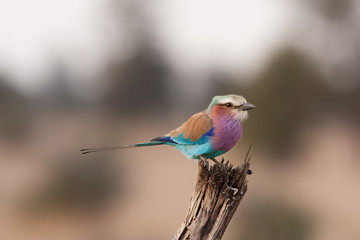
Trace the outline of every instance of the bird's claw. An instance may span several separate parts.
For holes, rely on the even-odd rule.
[[[203,156],[200,156],[200,158],[203,163],[204,167],[208,168],[209,164],[207,159]]]
[[[214,158],[209,158],[216,164],[221,164]]]
[[[214,158],[210,158],[215,164],[215,165],[219,166],[222,170],[226,171],[227,168],[226,165],[223,164],[218,161]]]

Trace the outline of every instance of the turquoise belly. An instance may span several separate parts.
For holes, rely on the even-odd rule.
[[[202,155],[206,158],[214,158],[226,152],[224,151],[218,151],[214,150],[210,143],[203,143],[205,144],[193,145],[173,145],[190,159],[200,159],[201,154]]]

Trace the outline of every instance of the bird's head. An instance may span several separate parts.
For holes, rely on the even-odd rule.
[[[232,116],[237,120],[239,121],[243,121],[247,119],[248,115],[247,111],[256,107],[252,104],[248,103],[244,97],[237,95],[231,94],[229,95],[219,96],[215,96],[209,106],[207,110],[207,112],[210,116],[215,114],[217,115],[221,115],[228,114]]]

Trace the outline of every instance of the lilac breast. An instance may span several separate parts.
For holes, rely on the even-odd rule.
[[[224,116],[218,117],[214,119],[214,134],[213,141],[212,145],[215,150],[219,150],[228,151],[237,143],[240,138],[242,134],[242,127],[240,122],[235,120],[232,116],[226,115]]]

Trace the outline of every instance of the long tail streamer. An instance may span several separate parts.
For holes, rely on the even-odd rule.
[[[121,149],[130,148],[140,147],[151,146],[160,145],[164,144],[164,142],[156,141],[149,141],[151,142],[147,142],[130,145],[115,146],[109,147],[105,147],[89,148],[81,149],[82,154],[92,153],[94,152],[105,151]]]

